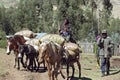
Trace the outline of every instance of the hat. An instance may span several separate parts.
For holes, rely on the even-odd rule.
[[[102,30],[102,33],[107,33],[107,31],[106,30]]]

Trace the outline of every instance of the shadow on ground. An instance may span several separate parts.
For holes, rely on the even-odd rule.
[[[85,77],[83,77],[80,79],[78,77],[74,77],[69,80],[92,80],[92,79]]]
[[[120,73],[120,70],[117,71],[110,74],[110,75],[114,75]]]

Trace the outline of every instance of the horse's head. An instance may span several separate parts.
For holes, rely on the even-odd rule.
[[[7,49],[6,53],[9,55],[11,51],[15,49],[17,47],[14,39],[12,38],[14,37],[10,37],[8,38],[7,39]]]
[[[43,57],[44,59],[48,46],[49,42],[45,41],[46,42],[42,42],[39,47],[39,62],[43,62]]]
[[[7,40],[7,52],[5,52],[9,55],[12,50],[15,51],[19,50],[18,49],[18,44],[16,43],[23,44],[25,43],[25,40],[23,36],[21,35],[15,35],[13,36],[6,36]]]

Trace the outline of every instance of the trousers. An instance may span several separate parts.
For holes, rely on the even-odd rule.
[[[100,56],[101,62],[101,67],[100,65],[102,74],[105,74],[106,71],[108,75],[109,74],[110,66],[110,58],[107,58],[103,56],[101,58]]]

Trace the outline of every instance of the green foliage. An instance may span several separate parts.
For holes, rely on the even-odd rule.
[[[6,41],[6,39],[2,39],[1,41],[0,39],[0,48],[5,48],[7,44]]]
[[[120,25],[119,27],[120,23],[120,19],[116,18],[118,19],[111,18],[109,24],[110,22],[109,30],[108,28],[109,33],[112,33],[110,34],[114,42],[115,43],[119,43],[120,41]]]
[[[6,47],[6,39],[5,36],[7,35],[5,33],[4,31],[2,31],[2,29],[0,29],[0,48],[5,48]],[[0,27],[1,28],[1,27]]]
[[[96,12],[97,6],[95,0],[20,0],[17,7],[13,7],[7,8],[7,9],[3,6],[0,7],[0,29],[4,31],[6,35],[11,34],[13,34],[18,31],[24,28],[27,28],[35,32],[42,32],[53,33],[57,33],[59,28],[63,23],[64,19],[66,18],[70,21],[70,25],[72,30],[73,36],[76,40],[83,40],[87,39],[89,41],[94,41],[95,39],[95,37],[98,33],[98,21],[96,17]],[[113,32],[115,32],[118,30],[119,26],[119,20],[115,19],[111,19],[111,11],[113,6],[112,5],[110,1],[111,0],[102,0],[104,1],[103,4],[104,8],[100,11],[99,16],[100,14],[99,23],[99,31],[106,28],[110,33],[112,29]],[[56,10],[54,10],[54,7],[56,7]],[[113,26],[116,26],[114,29]]]

